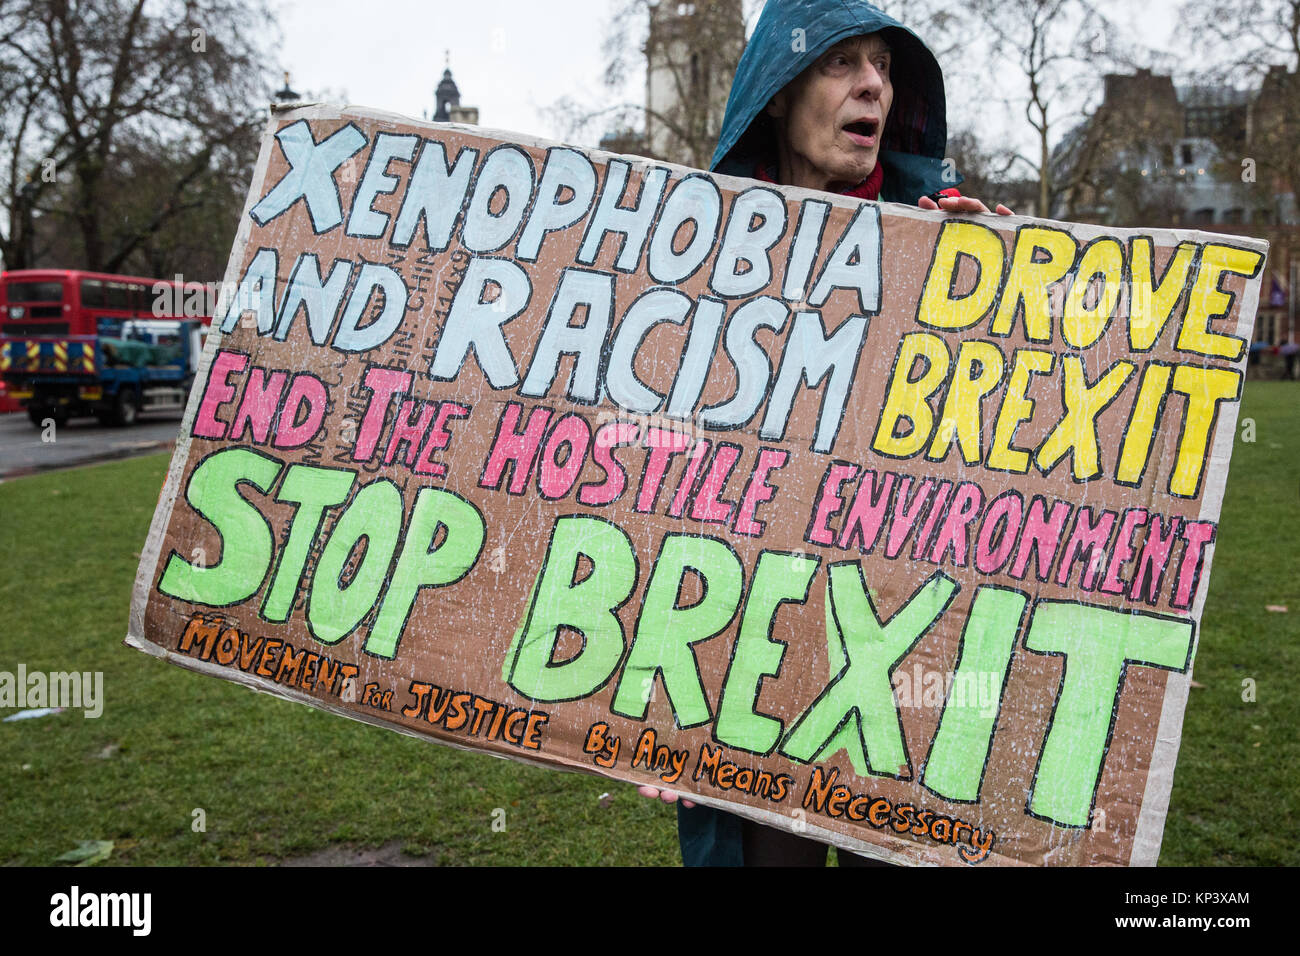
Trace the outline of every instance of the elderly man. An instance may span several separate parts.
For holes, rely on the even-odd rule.
[[[863,0],[768,0],[737,69],[711,169],[716,172],[874,200],[915,204],[924,209],[966,213],[990,213],[980,200],[960,196],[954,187],[961,176],[947,173],[945,99],[942,72],[932,53],[911,31]],[[823,865],[826,859],[825,845],[694,804],[683,799],[679,808],[679,836],[686,865]],[[641,794],[674,804],[678,795],[651,787],[640,787]],[[870,865],[871,861],[840,851],[840,865]],[[1007,216],[1011,210],[998,204],[996,212]]]

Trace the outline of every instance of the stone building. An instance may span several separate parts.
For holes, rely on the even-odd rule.
[[[1103,102],[1091,119],[1072,130],[1053,151],[1053,170],[1056,192],[1052,213],[1054,218],[1119,226],[1189,228],[1263,237],[1271,243],[1254,338],[1266,346],[1279,346],[1300,336],[1293,291],[1300,274],[1300,218],[1297,214],[1296,185],[1300,180],[1300,135],[1296,105],[1300,100],[1300,80],[1282,67],[1272,67],[1257,89],[1242,90],[1212,85],[1176,86],[1171,77],[1145,70],[1105,76]]]
[[[1242,161],[1250,154],[1250,130],[1269,121],[1257,92],[1208,85],[1177,87],[1171,78],[1142,69],[1131,75],[1112,74],[1105,76],[1103,101],[1092,117],[1069,133],[1053,152],[1053,173],[1057,188],[1052,214],[1061,218],[1121,225],[1208,226],[1218,224],[1273,224],[1294,218],[1294,202],[1288,189],[1278,193],[1243,174]]]
[[[731,83],[745,43],[745,24],[741,0],[696,0],[692,2],[661,1],[649,3],[649,24],[646,42],[645,152],[651,156],[706,169],[721,127]]]

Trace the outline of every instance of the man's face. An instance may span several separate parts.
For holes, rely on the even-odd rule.
[[[857,185],[873,171],[878,158],[881,134],[892,100],[889,47],[879,33],[844,39],[830,48],[775,96],[767,109],[784,131],[780,148],[787,184],[816,188]]]

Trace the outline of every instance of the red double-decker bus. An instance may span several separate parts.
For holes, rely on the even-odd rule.
[[[171,343],[190,334],[181,327],[198,330],[194,342],[186,342],[185,354],[196,360],[202,335],[211,321],[212,289],[206,284],[69,270],[19,270],[0,273],[0,399],[12,410],[25,405],[34,421],[48,414],[58,422],[76,414],[93,414],[128,425],[137,412],[183,407],[183,396],[175,393],[187,383],[184,375],[162,370],[129,375],[109,373],[114,366],[120,368],[119,349],[104,351],[103,343],[131,340],[152,344]]]

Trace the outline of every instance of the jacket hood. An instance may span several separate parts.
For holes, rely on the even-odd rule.
[[[775,162],[775,131],[764,110],[773,97],[835,43],[848,37],[883,31],[894,53],[891,68],[894,97],[884,129],[879,160],[885,171],[881,200],[914,203],[917,198],[960,183],[961,176],[944,176],[943,160],[947,139],[943,74],[933,54],[915,34],[865,0],[768,0],[743,54],[731,89],[719,139],[710,168],[719,173],[752,178],[756,166]]]

